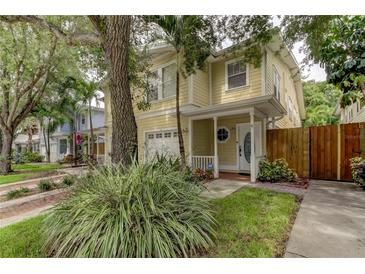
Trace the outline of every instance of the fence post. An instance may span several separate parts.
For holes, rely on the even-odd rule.
[[[341,178],[341,128],[339,123],[337,126],[337,180],[340,180]]]

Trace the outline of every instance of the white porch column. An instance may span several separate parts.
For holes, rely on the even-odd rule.
[[[217,117],[213,117],[214,123],[214,178],[218,178],[219,176],[219,167],[218,150],[217,133]]]
[[[251,150],[250,172],[251,182],[255,182],[256,180],[256,164],[255,145],[255,136],[254,117],[254,112],[252,109],[250,112],[250,123],[251,141]]]
[[[192,168],[192,158],[193,154],[192,151],[193,143],[192,145],[193,139],[193,121],[190,117],[189,120],[189,164]]]
[[[71,151],[71,144],[72,140],[68,141],[70,140],[66,139],[67,148],[66,155],[68,155],[72,154]],[[58,153],[58,155],[60,150],[59,149],[60,139],[57,139],[57,147]]]

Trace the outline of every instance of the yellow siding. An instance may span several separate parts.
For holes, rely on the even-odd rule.
[[[207,119],[205,120],[199,120],[193,121],[193,148],[192,146],[194,156],[213,156],[214,154],[214,142],[213,138],[214,138],[213,120],[211,119]]]
[[[171,129],[177,129],[176,121],[176,117],[169,115],[163,115],[156,117],[143,119],[141,120],[137,120],[138,136],[138,158],[140,162],[144,162],[145,148],[145,133],[147,132],[164,130]],[[183,134],[184,144],[186,156],[188,156],[189,149],[188,130],[188,119],[184,117],[181,117],[181,125],[183,130]]]
[[[217,104],[226,103],[250,98],[262,95],[261,86],[261,72],[260,68],[254,68],[254,66],[250,64],[249,67],[249,81],[248,86],[228,91],[225,90],[225,62],[228,60],[224,60],[211,64],[212,72],[212,103]]]
[[[280,76],[280,101],[287,111],[288,111],[287,99],[289,95],[293,104],[293,111],[299,119],[299,109],[296,91],[294,86],[294,82],[292,78],[291,73],[288,66],[283,62],[279,56],[272,52],[273,51],[267,50],[267,67],[266,92],[269,94],[273,94],[273,90],[274,84],[273,77],[274,65],[277,70]],[[283,128],[289,128],[302,125],[300,123],[294,124],[294,120],[289,119],[288,115],[287,115],[275,123],[276,127]]]
[[[209,75],[207,71],[203,71],[199,70],[192,76],[193,78],[193,89],[192,87],[193,95],[193,103],[199,106],[205,106],[209,104]]]

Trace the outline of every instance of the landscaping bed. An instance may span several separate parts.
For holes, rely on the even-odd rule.
[[[299,206],[298,200],[293,195],[278,193],[262,189],[254,189],[244,188],[224,198],[213,201],[213,208],[215,211],[215,217],[217,221],[217,236],[215,240],[215,244],[207,253],[201,254],[197,257],[280,257],[284,254],[285,246],[289,234]],[[43,217],[36,217],[11,226],[0,229],[0,257],[46,257],[45,253],[41,248],[44,242],[41,232],[41,228]]]
[[[0,175],[0,185],[5,184],[17,182],[30,179],[34,179],[42,177],[46,177],[54,175],[58,173],[57,169],[63,168],[64,166],[60,164],[56,163],[44,164],[46,163],[39,163],[35,164],[13,164],[12,167],[13,171],[7,175]]]
[[[296,181],[292,182],[284,181],[286,180],[274,182],[264,181],[258,181],[255,183],[260,184],[274,184],[280,186],[291,187],[303,189],[307,189],[309,186],[309,179],[307,178],[297,178]]]

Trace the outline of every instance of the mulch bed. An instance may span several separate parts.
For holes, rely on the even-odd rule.
[[[282,186],[298,188],[303,189],[307,189],[309,186],[309,180],[308,178],[304,178],[300,177],[301,178],[298,178],[296,182],[279,181],[277,182],[262,182],[258,181],[255,183],[262,184],[272,184]]]

